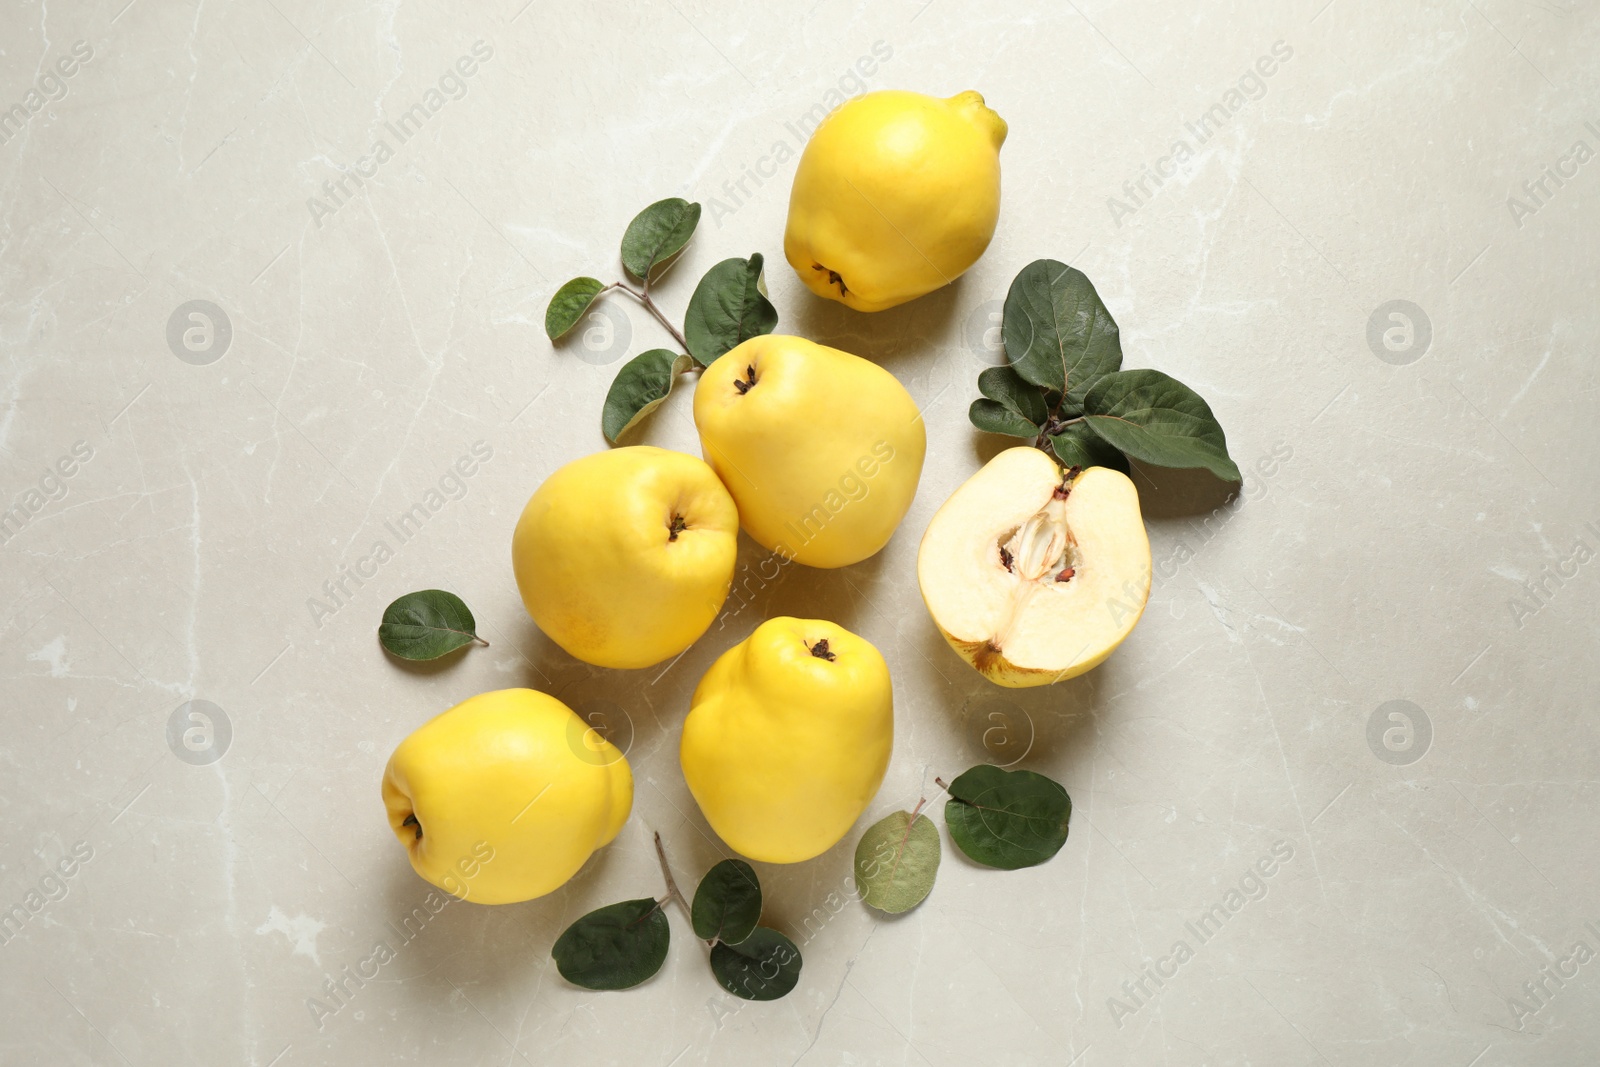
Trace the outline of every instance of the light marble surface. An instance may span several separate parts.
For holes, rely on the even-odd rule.
[[[1237,1064],[1578,1065],[1600,1047],[1600,960],[1577,963],[1574,943],[1600,953],[1595,597],[1600,541],[1594,352],[1600,256],[1600,17],[1581,0],[926,3],[484,5],[13,1],[0,10],[0,109],[19,103],[0,147],[0,505],[28,512],[1,546],[0,905],[27,913],[0,947],[5,1064]],[[564,461],[600,448],[599,405],[620,358],[664,341],[649,317],[619,301],[590,343],[553,349],[541,331],[545,300],[572,274],[616,275],[616,241],[634,211],[669,194],[706,204],[700,233],[659,294],[678,313],[702,270],[721,258],[763,251],[782,329],[862,353],[892,369],[926,408],[930,455],[913,511],[881,557],[840,572],[790,571],[663,673],[593,671],[548,645],[521,610],[508,562],[510,528],[531,489]],[[698,675],[762,616],[830,617],[879,645],[896,675],[897,752],[869,819],[911,804],[975,761],[1020,761],[1065,783],[1076,803],[1070,841],[1047,866],[999,874],[948,853],[934,895],[911,915],[886,920],[847,898],[851,843],[797,868],[766,868],[768,919],[803,944],[802,984],[783,1002],[745,1006],[718,991],[680,913],[665,971],[641,990],[597,995],[564,984],[547,955],[556,933],[585,909],[661,890],[648,834],[660,830],[685,880],[721,855],[677,770],[675,735]],[[1209,398],[1250,481],[1231,505],[1208,476],[1152,471],[1138,478],[1159,573],[1145,620],[1105,667],[1047,690],[1000,691],[964,668],[931,628],[913,582],[916,541],[936,506],[998,446],[967,425],[988,313],[1022,265],[1048,255],[1083,267],[1121,323],[1129,365],[1164,368]],[[385,825],[377,784],[389,750],[418,723],[473,692],[526,684],[616,716],[639,786],[623,835],[558,894],[516,907],[449,906],[404,944],[392,926],[427,897]],[[781,259],[781,230],[803,116],[862,85],[950,93],[977,87],[1009,122],[1001,227],[985,258],[951,289],[868,317],[811,298]],[[493,643],[433,669],[404,669],[380,654],[373,628],[394,595],[438,584],[463,594]],[[175,710],[192,699],[220,707],[219,760],[185,763],[166,739]],[[204,358],[169,348],[169,321],[191,300],[210,301],[232,326]],[[475,45],[491,52],[404,144],[386,129],[434,90]],[[383,538],[395,553],[326,618],[307,605]],[[383,940],[395,959],[320,1018],[307,1004]],[[640,440],[696,451],[686,391],[660,410]],[[1369,318],[1410,301],[1411,349],[1368,342]],[[442,485],[440,508],[402,545],[383,525]],[[336,201],[323,191],[383,140],[394,153]],[[1181,138],[1192,153],[1173,178],[1129,195]],[[1185,924],[1230,901],[1239,909],[1204,941]],[[459,487],[449,470],[478,441],[493,451]],[[1204,144],[1189,128],[1220,103]]]

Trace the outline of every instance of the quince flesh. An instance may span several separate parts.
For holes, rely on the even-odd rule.
[[[924,601],[939,631],[960,656],[992,682],[1009,687],[1036,686],[1074,677],[1102,663],[1132,630],[1144,610],[1150,590],[1151,557],[1135,487],[1125,475],[1108,468],[1064,471],[1054,459],[1037,448],[1022,446],[1002,451],[954,492],[930,522],[919,549],[918,578]]]

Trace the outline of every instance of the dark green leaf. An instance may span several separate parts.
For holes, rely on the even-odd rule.
[[[1040,864],[1055,855],[1067,839],[1072,804],[1065,790],[1051,779],[1027,770],[1007,770],[990,765],[975,766],[951,782],[945,816],[953,840],[969,858],[989,866],[1009,870]]]
[[[660,904],[654,899],[645,898],[617,903],[590,912],[569,926],[554,943],[552,955],[562,976],[575,985],[594,990],[617,990],[635,986],[656,974],[666,958],[670,939],[670,927]]]
[[[611,385],[603,406],[602,429],[607,440],[615,444],[619,438],[658,406],[668,395],[677,377],[693,365],[690,357],[667,349],[654,349],[637,356],[624,365]]]
[[[1083,468],[1098,466],[1115,469],[1125,474],[1131,473],[1127,458],[1119,451],[1089,429],[1086,422],[1077,422],[1065,427],[1058,433],[1049,437],[1052,448],[1060,462],[1067,467],[1077,466]]]
[[[797,984],[802,963],[798,948],[785,935],[766,927],[757,927],[750,936],[737,945],[719,943],[710,950],[710,963],[717,980],[729,992],[746,1000],[765,1001],[779,999],[791,991]]]
[[[1101,376],[1119,369],[1122,357],[1118,328],[1090,281],[1081,271],[1054,260],[1038,260],[1025,267],[1014,280],[1005,301],[1002,329],[1007,358],[1020,376],[1029,383],[1067,393],[1061,417],[1075,417],[1089,388]]]
[[[904,913],[919,904],[931,891],[941,858],[940,838],[937,829],[925,815],[896,811],[873,825],[863,835],[856,849],[854,865],[856,884],[861,888],[863,901],[870,906],[892,914]]]
[[[695,893],[691,913],[695,934],[703,940],[737,944],[747,939],[756,928],[761,914],[762,896],[758,878],[753,868],[743,860],[729,859],[718,863],[703,877]]]
[[[969,419],[977,428],[986,432],[1003,434],[1015,437],[1032,438],[1038,434],[1039,426],[1006,408],[997,401],[981,398],[973,401],[969,409]]]
[[[707,365],[748,338],[770,333],[776,328],[778,317],[776,310],[767,298],[762,277],[763,257],[755,252],[748,260],[735,258],[724,260],[710,269],[697,285],[686,310],[684,328],[690,354],[702,365]]]
[[[1228,454],[1224,433],[1205,401],[1190,388],[1160,371],[1139,369],[1110,374],[1096,383],[1085,399],[1085,420],[1095,433],[1130,457],[1151,465],[1175,468],[1204,467],[1224,481],[1241,481],[1240,472]]]
[[[577,277],[564,284],[551,299],[547,307],[545,326],[548,337],[553,341],[558,340],[575,326],[605,286],[596,279],[588,277]]]
[[[669,198],[654,203],[639,213],[630,223],[621,241],[621,256],[624,267],[634,277],[645,279],[652,268],[672,258],[683,248],[693,233],[701,216],[701,205],[678,198]]]
[[[1042,425],[1048,416],[1049,410],[1044,394],[1039,387],[1025,380],[1010,366],[989,367],[978,375],[978,386],[983,396],[999,403],[1007,409],[1036,425]]]
[[[475,641],[487,645],[475,632],[475,621],[469,609],[457,595],[441,590],[431,589],[410,593],[397,599],[386,608],[378,631],[381,644],[391,654],[406,660],[433,660]]]

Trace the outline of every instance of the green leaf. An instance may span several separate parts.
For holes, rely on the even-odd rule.
[[[702,879],[695,893],[691,913],[693,927],[697,936],[704,940],[735,944],[745,941],[757,927],[762,907],[762,893],[756,873],[748,863],[734,858],[717,863]]]
[[[555,942],[551,953],[562,976],[575,985],[594,990],[617,990],[635,986],[656,974],[666,958],[670,939],[670,926],[659,902],[649,897],[616,903],[590,912],[570,925]]]
[[[1223,431],[1206,402],[1189,387],[1161,372],[1148,369],[1121,371],[1100,379],[1085,398],[1085,420],[1095,433],[1130,457],[1151,465],[1175,468],[1204,467],[1224,481],[1241,481],[1240,472],[1229,456]]]
[[[989,367],[978,375],[978,387],[983,396],[1000,404],[1010,411],[1036,425],[1043,425],[1049,414],[1050,409],[1043,393],[1039,387],[1025,380],[1010,366]]]
[[[927,897],[932,888],[941,858],[939,832],[925,815],[896,811],[873,825],[863,835],[856,848],[854,865],[856,882],[863,892],[863,901],[870,906],[892,914],[909,911]]]
[[[436,659],[473,642],[489,644],[476,634],[474,617],[466,605],[458,596],[443,590],[431,589],[409,593],[393,601],[385,610],[378,632],[381,644],[391,654],[402,659],[422,661]]]
[[[1067,394],[1060,415],[1065,418],[1077,416],[1084,397],[1097,379],[1120,368],[1122,356],[1117,325],[1087,277],[1081,271],[1054,260],[1037,260],[1023,269],[1013,281],[1005,302],[1001,329],[1008,360],[1023,380]]]
[[[1130,474],[1130,467],[1127,459],[1120,450],[1112,446],[1089,429],[1086,422],[1077,422],[1063,428],[1060,432],[1048,438],[1057,458],[1066,467],[1078,466],[1083,468],[1098,466],[1115,469],[1125,474]]]
[[[798,948],[785,935],[766,927],[757,927],[750,936],[737,945],[719,943],[710,950],[710,964],[719,983],[729,992],[744,999],[754,1001],[768,1001],[781,998],[794,989],[798,981],[802,963]]]
[[[645,279],[654,267],[671,259],[685,246],[695,230],[701,215],[701,205],[678,198],[668,198],[652,204],[637,215],[630,223],[621,241],[621,259],[626,270],[635,277]]]
[[[1066,841],[1071,810],[1071,799],[1063,788],[1049,778],[1027,770],[1007,770],[990,765],[979,765],[958,776],[949,786],[950,800],[946,803],[945,818],[955,844],[974,861],[993,867],[1010,870],[1036,865],[1053,857]]]
[[[986,432],[1003,434],[1015,437],[1032,438],[1038,434],[1039,426],[1003,406],[1000,402],[985,398],[981,398],[973,401],[969,409],[969,419],[977,428]]]
[[[602,430],[608,441],[615,444],[618,439],[657,407],[666,398],[679,375],[690,369],[693,364],[690,357],[667,349],[653,349],[636,357],[623,366],[611,386],[603,405]]]
[[[690,353],[701,365],[707,365],[748,338],[770,333],[776,328],[778,317],[776,310],[767,298],[762,277],[763,259],[760,253],[753,253],[748,260],[735,258],[725,260],[712,267],[700,281],[690,300],[685,314],[684,331]]]
[[[562,285],[548,303],[545,321],[547,336],[553,341],[558,340],[575,326],[605,287],[599,280],[589,277],[576,277]]]

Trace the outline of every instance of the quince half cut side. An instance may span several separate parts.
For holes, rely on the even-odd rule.
[[[1126,476],[1110,468],[1065,469],[1040,449],[1024,446],[1001,452],[956,490],[931,520],[919,549],[918,578],[925,603],[939,631],[966,662],[995,684],[1016,688],[1048,684],[1080,675],[1103,662],[1133,629],[1149,597],[1152,558],[1135,487]]]

